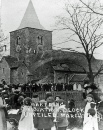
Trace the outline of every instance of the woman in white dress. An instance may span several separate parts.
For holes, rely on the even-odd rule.
[[[19,123],[18,130],[34,130],[35,128],[34,129],[33,118],[33,110],[31,104],[32,101],[31,98],[27,97],[28,98],[24,99],[24,105],[21,116]]]
[[[95,117],[96,111],[92,108],[91,107],[88,111],[88,116],[83,123],[83,130],[98,130],[98,127],[95,121],[96,121],[96,115]]]
[[[94,101],[93,95],[92,94],[88,94],[87,97],[87,103],[85,107],[84,118],[83,124],[85,124],[86,121],[87,123],[89,119],[90,122],[91,119],[95,122],[95,126],[96,130],[98,130],[98,126],[97,113],[96,105]],[[94,114],[93,119],[90,114],[88,114],[89,109],[94,109],[95,111],[95,116]],[[89,115],[90,115],[90,116],[89,117]],[[90,124],[91,124],[92,123],[90,123]],[[88,126],[89,126],[89,125],[88,124]],[[87,129],[87,126],[86,127]]]

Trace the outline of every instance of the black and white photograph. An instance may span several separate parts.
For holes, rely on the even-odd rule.
[[[103,1],[101,0],[0,0],[0,130],[103,130]]]

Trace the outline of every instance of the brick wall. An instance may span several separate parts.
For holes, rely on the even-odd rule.
[[[28,82],[29,78],[28,80],[28,71],[26,66],[22,65],[20,65],[19,68],[15,69],[11,69],[11,83],[14,84],[23,83],[23,84]]]

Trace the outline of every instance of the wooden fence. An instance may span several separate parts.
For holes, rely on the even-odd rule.
[[[54,97],[58,95],[60,95],[62,99],[64,99],[66,102],[66,104],[68,100],[73,99],[74,99],[76,107],[78,108],[82,107],[80,108],[83,108],[85,104],[85,102],[83,98],[83,92],[81,91],[51,91],[51,92],[53,96]],[[38,94],[40,99],[41,101],[41,99],[45,99],[46,95],[46,92],[45,91],[41,91],[39,92],[35,92],[35,94]],[[25,92],[26,95],[30,97],[32,97],[33,93],[34,92]],[[96,92],[99,97],[101,94],[103,95],[103,93],[100,92],[98,91]]]
[[[83,93],[80,91],[61,91],[59,92],[55,91],[50,92],[52,93],[53,97],[54,97],[58,95],[60,95],[62,99],[64,99],[67,104],[68,100],[73,99],[74,99],[76,107],[78,108],[83,107],[85,103],[84,102],[83,97]],[[34,93],[36,94],[38,94],[40,99],[41,101],[41,99],[45,99],[46,95],[46,92],[42,91]],[[26,92],[25,94],[30,97],[32,97],[33,92],[32,94],[32,92]]]

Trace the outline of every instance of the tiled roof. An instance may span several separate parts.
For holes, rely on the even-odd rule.
[[[12,67],[14,63],[15,64],[16,61],[17,63],[17,58],[10,56],[3,56],[4,60],[5,59],[11,69],[11,65]]]
[[[87,75],[81,74],[73,74],[75,75],[71,78],[70,82],[78,82],[76,81],[81,82],[83,82],[81,81],[87,80]]]
[[[12,64],[10,67],[11,68],[18,68],[22,63],[23,65],[23,61],[16,61],[13,63]]]
[[[32,65],[36,67],[33,68],[36,69],[41,66],[44,66],[44,68],[46,63],[47,65],[47,63],[52,65],[55,71],[56,70],[65,71],[69,71],[84,72],[84,67],[87,73],[88,72],[89,72],[87,59],[86,58],[82,53],[69,52],[65,51],[57,50],[52,50],[50,51],[51,50],[47,51],[44,54],[44,55],[41,60],[40,60],[34,63],[36,64]],[[97,72],[101,65],[103,65],[103,60],[101,60],[95,59],[93,56],[92,61],[92,68],[93,72]]]
[[[23,61],[18,61],[17,58],[10,56],[4,56],[3,58],[5,59],[11,69],[14,69],[20,67],[21,65],[25,65],[26,66],[28,71],[28,75],[32,76],[31,75],[33,76],[32,72],[30,70]]]
[[[84,72],[83,68],[78,65],[77,65],[73,63],[68,62],[70,63],[67,64],[62,64],[64,65],[66,65],[66,67],[62,66],[63,65],[61,64],[57,64],[56,66],[53,66],[54,70],[57,70],[60,71],[58,70],[65,71],[71,72],[69,71],[74,72]]]
[[[53,79],[50,78],[52,77],[49,77],[48,75],[46,76],[40,80],[35,83],[41,84],[52,83],[53,83]]]
[[[53,51],[52,54],[52,61],[55,61],[53,62],[57,64],[55,65],[60,64],[67,64],[69,70],[73,71],[77,70],[78,71],[84,71],[84,67],[87,72],[89,71],[88,67],[88,63],[86,57],[81,53],[70,52],[62,51]],[[92,61],[92,68],[93,72],[97,72],[98,70],[101,66],[102,64],[103,66],[103,60],[101,60],[95,59],[93,56]]]

